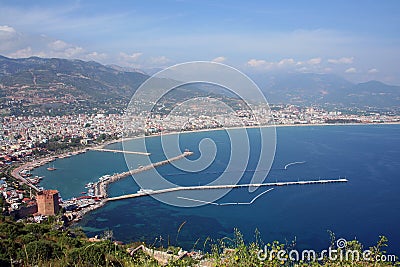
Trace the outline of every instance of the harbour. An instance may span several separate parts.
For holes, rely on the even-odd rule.
[[[207,237],[216,238],[232,233],[233,226],[239,228],[247,238],[252,238],[255,228],[259,229],[266,240],[290,240],[295,236],[302,239],[299,245],[316,244],[315,248],[324,248],[327,238],[326,229],[330,229],[341,236],[351,238],[355,232],[358,238],[368,244],[374,244],[376,237],[385,233],[392,242],[400,241],[400,236],[390,228],[384,233],[377,231],[376,222],[373,216],[366,218],[363,214],[383,211],[384,221],[396,228],[398,217],[393,211],[399,202],[395,196],[390,196],[385,193],[398,183],[396,168],[378,164],[383,155],[390,166],[399,166],[397,145],[398,125],[376,125],[376,126],[282,127],[277,129],[281,141],[276,153],[275,162],[265,182],[283,182],[315,180],[329,180],[328,177],[345,177],[350,181],[310,186],[303,185],[283,186],[264,186],[265,189],[276,188],[260,197],[250,205],[206,205],[196,208],[176,208],[160,203],[147,194],[143,196],[110,201],[90,197],[85,184],[99,182],[99,177],[128,171],[123,153],[89,151],[86,153],[54,161],[57,171],[51,172],[47,171],[45,166],[32,170],[32,175],[46,176],[38,185],[59,190],[65,202],[74,197],[83,197],[75,202],[83,207],[78,216],[75,225],[83,228],[88,236],[101,235],[104,229],[112,229],[117,239],[122,241],[141,240],[152,243],[157,236],[175,236],[177,228],[182,221],[187,221],[178,242],[190,248],[199,237],[203,242]],[[183,174],[176,171],[171,163],[156,170],[179,186],[195,186],[208,184],[224,170],[224,158],[228,158],[229,147],[224,146],[224,135],[219,131],[214,132],[193,133],[182,135],[182,147],[192,150],[194,160],[200,154],[197,145],[202,138],[209,137],[217,142],[219,151],[214,166],[198,174]],[[124,178],[109,184],[107,190],[107,198],[133,194],[142,189],[142,193],[149,193],[150,187],[139,187],[133,179]],[[220,204],[233,203],[250,203],[256,194],[249,194],[247,187],[240,187],[230,191],[223,199],[214,202]],[[221,189],[178,191],[169,194],[173,197],[185,197],[197,200],[207,200],[200,191],[208,194]],[[165,160],[162,150],[157,144],[157,137],[147,140],[153,163]],[[130,163],[134,166],[146,166],[145,156],[129,154]],[[242,184],[249,184],[255,165],[248,165]],[[152,171],[137,173],[139,179],[151,179]],[[342,218],[348,218],[364,228],[346,224]],[[292,164],[284,171],[284,166],[294,162],[307,162],[303,164]],[[106,148],[121,150],[120,146],[114,145]],[[365,135],[369,135],[368,146],[365,146]],[[370,147],[374,147],[374,154],[369,153]],[[81,195],[80,191],[87,191],[87,195]],[[135,145],[128,149],[135,152]],[[384,178],[376,180],[377,175]],[[194,201],[180,199],[189,203]],[[261,188],[256,192],[266,191]]]

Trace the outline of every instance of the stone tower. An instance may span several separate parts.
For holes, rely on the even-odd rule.
[[[38,209],[38,213],[42,215],[55,215],[59,210],[59,192],[56,190],[44,190],[40,192],[39,192],[36,198],[37,202]]]

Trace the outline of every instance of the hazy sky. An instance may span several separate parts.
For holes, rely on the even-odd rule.
[[[400,84],[400,0],[388,1],[242,1],[199,0],[87,1],[0,1],[0,54],[11,57],[28,57],[34,55],[46,57],[76,58],[138,68],[164,67],[182,62],[197,60],[213,60],[226,63],[246,72],[272,72],[277,71],[333,73],[354,81],[380,80],[392,84]]]

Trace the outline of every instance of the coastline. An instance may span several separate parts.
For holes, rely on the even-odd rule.
[[[147,138],[158,137],[165,135],[185,134],[201,132],[223,131],[224,130],[248,129],[257,128],[270,128],[275,127],[273,128],[296,127],[310,127],[315,126],[319,127],[324,126],[357,126],[380,125],[400,125],[400,121],[396,122],[386,122],[376,123],[378,122],[370,123],[323,123],[309,124],[311,123],[305,124],[273,124],[269,125],[239,126],[215,128],[200,129],[188,131],[180,131],[160,132],[162,133],[146,136],[142,136],[123,138],[111,141],[107,144],[102,145],[101,148],[107,145],[143,138]]]
[[[255,126],[243,126],[225,127],[209,129],[201,129],[189,131],[174,131],[157,134],[146,136],[139,136],[110,140],[102,144],[96,144],[92,146],[87,146],[83,148],[73,151],[60,153],[61,154],[51,155],[25,163],[17,167],[12,171],[11,175],[16,179],[24,182],[29,183],[28,181],[19,175],[19,172],[25,169],[30,170],[40,167],[53,161],[59,158],[64,158],[84,153],[94,148],[103,148],[109,145],[117,143],[122,143],[126,141],[136,140],[143,138],[150,138],[159,137],[165,135],[185,134],[201,132],[207,132],[227,130],[245,129],[260,128],[268,128],[272,127],[276,128],[285,127],[310,127],[315,126],[319,127],[326,126],[357,126],[380,125],[400,125],[400,121],[398,122],[367,123],[335,123],[329,124],[325,123],[317,124],[283,124]]]
[[[387,122],[385,123],[352,123],[318,124],[282,124],[276,125],[254,126],[246,126],[232,127],[209,129],[202,129],[190,131],[176,131],[166,132],[154,135],[146,136],[138,136],[126,138],[121,138],[113,140],[110,140],[102,144],[97,144],[85,147],[76,151],[64,152],[57,155],[52,155],[29,162],[16,167],[12,170],[11,175],[15,178],[33,189],[37,192],[41,190],[31,183],[30,183],[23,177],[19,174],[23,170],[32,170],[49,163],[59,158],[63,158],[84,153],[92,148],[103,148],[111,144],[149,137],[159,137],[163,135],[170,135],[187,133],[206,132],[227,130],[259,128],[278,127],[310,127],[315,126],[319,127],[324,126],[348,126],[383,125],[400,125],[400,122]],[[98,199],[90,205],[81,209],[81,210],[75,212],[76,217],[70,223],[78,222],[85,214],[101,207],[108,202],[104,199]]]

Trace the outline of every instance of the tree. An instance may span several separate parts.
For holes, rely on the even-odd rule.
[[[26,255],[26,261],[30,264],[38,264],[42,262],[47,261],[54,258],[62,256],[62,252],[60,248],[56,243],[46,240],[39,240],[30,243],[25,246],[24,248]]]

